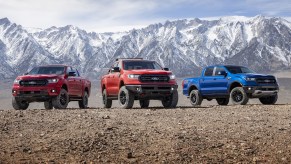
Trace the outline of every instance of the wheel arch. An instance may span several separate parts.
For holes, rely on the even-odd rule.
[[[199,90],[197,86],[195,85],[191,85],[188,90],[188,95],[190,95],[191,91],[195,89],[195,90]]]
[[[238,87],[242,87],[244,86],[240,83],[241,82],[235,81],[231,83],[229,89],[228,88],[228,93],[230,93],[233,88]]]

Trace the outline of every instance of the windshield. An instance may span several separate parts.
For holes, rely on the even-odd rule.
[[[256,73],[254,71],[249,69],[250,68],[238,66],[225,66],[228,71],[233,74],[246,73]]]
[[[151,69],[160,70],[163,68],[160,65],[153,61],[124,61],[123,64],[124,70],[130,70],[145,69]]]
[[[60,75],[64,73],[65,68],[62,66],[56,66],[54,67],[36,67],[31,70],[28,74],[32,75],[41,74],[55,74]]]

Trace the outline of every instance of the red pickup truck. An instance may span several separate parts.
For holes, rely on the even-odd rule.
[[[110,108],[112,105],[112,100],[118,100],[121,107],[127,109],[132,107],[134,103],[134,100],[139,100],[141,108],[146,108],[149,106],[150,100],[161,100],[162,104],[165,108],[175,108],[178,102],[178,94],[177,89],[178,87],[176,82],[175,77],[172,73],[168,68],[162,68],[159,64],[154,61],[144,60],[141,58],[129,58],[125,59],[117,59],[113,66],[109,70],[107,74],[102,77],[101,84],[103,103],[105,108]]]
[[[13,97],[12,100],[12,105],[14,109],[19,110],[24,110],[28,108],[30,102],[44,102],[45,109],[52,109],[53,107],[57,109],[65,109],[70,101],[79,101],[79,108],[87,108],[88,104],[88,98],[90,94],[91,86],[91,82],[88,80],[81,77],[77,69],[70,66],[64,65],[49,65],[45,66],[35,67],[29,72],[22,76],[18,76],[15,80],[13,85],[12,92]]]

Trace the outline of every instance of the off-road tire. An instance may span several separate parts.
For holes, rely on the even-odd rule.
[[[83,97],[82,95],[82,100],[78,101],[79,107],[79,108],[84,109],[88,108],[88,99],[89,97],[87,92],[85,90]]]
[[[15,110],[26,110],[28,108],[29,104],[27,101],[21,101],[17,100],[13,95],[12,100],[12,105]]]
[[[194,90],[191,91],[189,95],[190,102],[192,106],[197,107],[195,106],[200,106],[202,103],[203,99],[199,91],[199,90],[194,89]]]
[[[132,108],[132,107],[134,103],[134,94],[128,90],[127,90],[125,86],[122,86],[119,91],[118,97],[118,101],[121,108],[125,109],[129,109]]]
[[[65,89],[61,89],[61,90],[58,96],[54,97],[52,100],[53,107],[57,109],[66,109],[68,105],[69,101],[69,96],[66,90]]]
[[[150,100],[139,100],[140,106],[142,108],[148,108],[150,103]]]
[[[229,98],[217,98],[216,100],[219,105],[228,105],[229,101]]]
[[[174,90],[172,94],[170,96],[166,97],[165,98],[161,100],[162,104],[164,107],[165,108],[176,108],[176,107],[178,103],[178,91],[176,90]]]
[[[232,89],[230,95],[230,99],[232,100],[233,104],[238,105],[244,105],[248,103],[249,99],[248,95],[246,93],[242,87],[236,87]]]
[[[112,100],[110,99],[108,99],[107,93],[106,89],[104,89],[102,94],[103,106],[105,108],[111,108],[112,104]]]
[[[263,97],[259,98],[260,102],[263,104],[268,105],[272,105],[276,103],[278,98],[278,97],[277,93],[276,95],[265,97]]]
[[[43,103],[45,104],[44,105],[45,109],[53,109],[53,106],[52,101],[47,101]]]

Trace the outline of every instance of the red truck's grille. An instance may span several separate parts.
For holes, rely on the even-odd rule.
[[[22,80],[19,82],[20,86],[43,86],[47,85],[47,80]]]
[[[256,79],[256,82],[260,84],[275,84],[276,83],[276,79],[266,78],[260,78]]]
[[[169,80],[169,76],[165,75],[140,75],[139,80],[142,82],[168,82]]]

